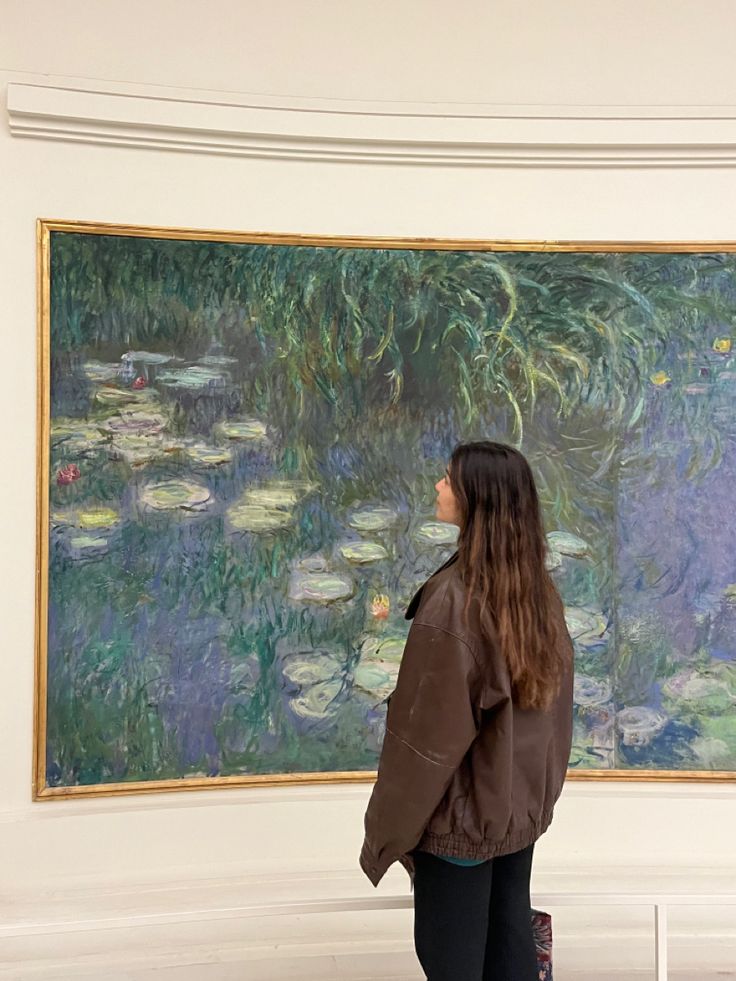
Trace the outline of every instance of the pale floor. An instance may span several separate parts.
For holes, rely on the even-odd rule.
[[[139,966],[119,969],[112,959],[106,964],[98,957],[95,963],[82,959],[76,963],[56,966],[44,958],[34,959],[33,965],[26,968],[22,964],[0,966],[0,978],[4,981],[93,981],[420,981],[423,977],[411,952],[309,957],[274,957],[256,961],[249,958],[228,963],[216,962],[216,953],[198,963],[165,964],[152,951],[153,966],[145,967],[145,953],[139,952]],[[609,973],[567,971],[559,967],[555,972],[555,981],[648,981],[653,978],[653,971],[628,971]],[[669,981],[736,981],[736,970],[705,973],[670,971]]]
[[[59,915],[37,923],[32,931],[24,928],[24,909],[14,909],[18,922],[14,936],[8,929],[2,937],[2,912],[0,906],[0,981],[422,981],[423,976],[411,947],[412,919],[410,910],[353,911],[331,917],[314,914],[266,917],[180,920],[139,924],[100,925],[95,929],[79,929],[73,917],[66,924]],[[649,913],[640,923],[630,922],[620,939],[597,937],[594,929],[585,938],[565,933],[571,925],[580,928],[579,915],[568,917],[560,910],[556,920],[554,981],[654,981],[654,954]],[[708,933],[707,924],[691,924],[690,940],[679,938],[670,943],[670,981],[736,981],[736,945],[720,933]],[[5,918],[10,921],[14,910],[8,905]],[[710,970],[693,970],[702,964],[710,964]],[[591,922],[599,931],[606,921]]]
[[[277,877],[254,893],[252,881],[211,879],[199,884],[124,886],[101,894],[94,885],[71,896],[54,892],[26,897],[25,903],[0,895],[0,981],[285,981],[423,981],[411,944],[413,917],[410,908],[254,916],[239,914],[245,896],[274,904],[294,899],[291,878]],[[605,907],[577,908],[554,908],[554,981],[654,981],[653,912],[647,907],[616,910],[614,925],[611,911]],[[736,906],[716,910],[673,907],[670,913],[670,981],[736,981]],[[300,886],[317,899],[332,896],[337,885],[330,878],[306,878]],[[726,874],[708,893],[732,893],[732,878]],[[337,884],[347,897],[365,888],[342,878]],[[595,891],[597,882],[591,874],[585,884]],[[678,892],[670,875],[667,890]]]

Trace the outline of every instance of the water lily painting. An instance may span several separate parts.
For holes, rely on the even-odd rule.
[[[458,440],[483,437],[514,443],[528,456],[539,482],[548,539],[547,563],[563,597],[576,656],[573,776],[736,778],[736,523],[732,522],[736,464],[736,246],[474,243],[350,240],[226,234],[40,222],[39,508],[36,797],[287,782],[369,779],[375,767],[408,625],[402,615],[416,587],[454,551],[456,528],[434,520],[434,485]]]

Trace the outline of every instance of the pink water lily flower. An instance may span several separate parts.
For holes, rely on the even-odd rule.
[[[81,475],[79,467],[75,464],[67,464],[59,469],[57,472],[56,479],[57,485],[61,486],[70,484],[79,479]]]
[[[141,390],[145,388],[147,384],[146,379],[142,376],[138,376],[132,383],[132,389],[137,390]]]

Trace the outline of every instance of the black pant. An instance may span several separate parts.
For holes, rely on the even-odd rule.
[[[529,886],[534,845],[524,850],[471,867],[458,866],[420,850],[413,853],[415,864],[415,943],[418,959],[429,981],[536,981],[538,975],[532,927]]]

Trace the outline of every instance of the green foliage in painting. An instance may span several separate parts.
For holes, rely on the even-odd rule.
[[[736,768],[736,738],[727,719],[736,694],[732,673],[736,572],[724,581],[725,532],[704,546],[705,515],[717,515],[733,469],[733,358],[736,263],[734,254],[465,251],[238,244],[53,232],[51,244],[51,389],[49,782],[62,785],[239,773],[371,769],[380,739],[382,702],[394,679],[406,626],[401,616],[413,590],[447,554],[452,541],[432,524],[433,486],[457,440],[486,436],[521,446],[536,474],[548,529],[550,563],[565,602],[577,666],[574,767]]]

